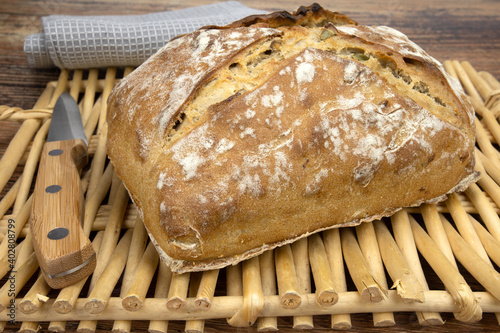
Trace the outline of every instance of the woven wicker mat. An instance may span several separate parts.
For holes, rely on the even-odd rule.
[[[130,331],[130,320],[148,320],[150,332],[166,332],[168,320],[185,321],[186,331],[202,332],[205,319],[226,318],[228,325],[242,327],[256,324],[257,330],[277,330],[277,317],[291,317],[290,326],[297,329],[314,328],[313,316],[331,316],[331,328],[351,328],[351,313],[373,313],[373,326],[395,325],[394,314],[398,312],[415,312],[420,325],[437,325],[445,323],[440,313],[452,313],[458,321],[479,322],[485,312],[495,313],[500,324],[500,154],[498,148],[500,141],[500,83],[488,73],[477,73],[468,62],[446,61],[445,67],[449,73],[459,79],[469,96],[477,114],[477,168],[482,174],[481,180],[462,193],[450,195],[444,203],[402,210],[389,218],[355,227],[325,231],[228,268],[200,273],[175,275],[160,262],[132,203],[106,156],[106,100],[115,82],[132,71],[132,68],[119,69],[62,71],[58,81],[50,82],[32,110],[0,106],[0,119],[22,122],[1,160],[0,191],[10,182],[15,169],[21,165],[23,172],[0,201],[0,274],[3,284],[0,290],[0,332],[14,319],[21,330],[36,331],[40,322],[53,331],[64,331],[67,320],[77,322],[79,330],[93,332],[97,321],[111,321],[115,330]],[[28,221],[31,203],[31,189],[55,100],[65,90],[79,101],[89,143],[90,162],[81,174],[86,191],[84,227],[88,229],[99,259],[96,270],[89,279],[61,290],[51,290],[40,275],[32,247]]]

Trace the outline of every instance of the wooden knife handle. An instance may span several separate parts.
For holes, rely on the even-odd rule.
[[[34,192],[30,223],[34,249],[45,278],[50,287],[58,289],[72,284],[90,275],[95,267],[95,252],[89,239],[82,230],[83,208],[84,204],[79,169],[87,161],[87,147],[83,140],[79,139],[72,140],[46,142],[42,153]]]

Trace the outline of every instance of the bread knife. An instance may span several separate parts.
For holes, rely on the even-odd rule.
[[[33,203],[31,212],[30,225],[34,249],[42,272],[49,286],[56,289],[63,288],[75,283],[91,274],[95,268],[96,260],[95,252],[88,237],[84,232],[82,227],[84,202],[80,176],[80,170],[87,162],[87,151],[88,145],[82,122],[80,111],[76,102],[69,93],[64,92],[59,97],[54,107],[47,139],[42,151],[33,197]]]

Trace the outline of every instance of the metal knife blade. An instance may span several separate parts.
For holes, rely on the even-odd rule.
[[[34,249],[43,274],[49,286],[56,289],[62,288],[75,283],[88,276],[93,272],[96,262],[96,255],[88,236],[84,232],[82,226],[84,203],[79,170],[87,163],[87,142],[78,105],[71,95],[65,92],[61,94],[55,105],[53,112],[46,143],[43,148],[33,196],[33,203],[30,220],[30,224]]]
[[[76,139],[82,139],[88,147],[87,139],[85,134],[80,111],[78,105],[71,95],[67,92],[63,92],[58,99],[54,107],[54,108],[47,138],[48,142],[69,140]]]

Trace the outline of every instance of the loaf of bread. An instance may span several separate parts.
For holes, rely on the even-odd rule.
[[[382,26],[362,26],[343,14],[331,12],[317,5],[299,8],[295,13],[281,12],[249,17],[224,27],[209,26],[176,38],[116,85],[108,101],[108,153],[117,173],[128,190],[162,259],[176,273],[224,267],[327,228],[354,225],[391,215],[401,208],[444,200],[449,192],[462,191],[479,176],[474,171],[474,114],[458,83],[444,71],[443,66],[397,30]]]

